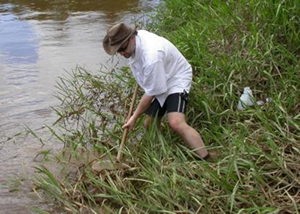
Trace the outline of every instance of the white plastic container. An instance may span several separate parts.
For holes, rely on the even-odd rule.
[[[240,98],[237,108],[239,110],[245,110],[245,107],[248,106],[253,106],[255,102],[252,91],[251,91],[250,87],[245,87],[243,93]]]
[[[265,104],[264,101],[260,100],[255,103],[260,106],[261,106]]]

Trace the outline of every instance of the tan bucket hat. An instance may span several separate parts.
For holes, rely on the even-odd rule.
[[[103,46],[106,53],[110,55],[114,55],[121,46],[134,34],[136,30],[136,26],[130,27],[127,26],[123,23],[119,23],[121,24],[117,24],[111,27],[107,30],[107,33],[103,40]]]

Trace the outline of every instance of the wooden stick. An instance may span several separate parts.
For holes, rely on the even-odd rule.
[[[128,128],[125,128],[123,134],[122,139],[119,150],[117,156],[117,161],[119,161],[120,163],[122,156],[122,152],[124,148],[125,143],[127,138],[128,132],[129,131]],[[126,121],[128,121],[131,116],[133,112],[133,109],[134,105],[137,95],[139,87],[139,86],[137,83],[136,85],[132,99],[132,100],[129,111]]]

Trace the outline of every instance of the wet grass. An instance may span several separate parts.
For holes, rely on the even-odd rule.
[[[61,102],[61,106],[55,110],[59,117],[54,127],[48,127],[53,135],[65,145],[62,154],[54,159],[62,169],[58,175],[43,166],[37,168],[36,185],[36,193],[47,192],[46,197],[63,211],[68,213],[299,213],[300,195],[300,134],[299,61],[300,51],[299,24],[300,4],[297,0],[285,1],[224,1],[166,0],[164,5],[156,15],[148,28],[168,38],[182,51],[194,68],[194,81],[187,116],[188,122],[200,132],[209,150],[218,153],[218,157],[208,162],[203,162],[195,160],[188,149],[183,145],[180,138],[173,133],[165,123],[160,132],[153,125],[149,131],[143,130],[140,119],[136,129],[129,134],[123,159],[129,167],[110,170],[95,170],[92,163],[102,161],[103,157],[114,162],[122,135],[121,125],[126,117],[135,83],[128,68],[119,69],[101,68],[102,73],[92,74],[79,67],[58,82],[58,92],[57,97]],[[272,102],[259,106],[248,107],[244,112],[236,110],[239,97],[246,86],[250,86],[257,101],[272,97]]]

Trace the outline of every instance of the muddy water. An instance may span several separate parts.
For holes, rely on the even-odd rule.
[[[0,213],[30,213],[27,206],[35,205],[43,208],[43,202],[36,199],[28,188],[29,193],[23,188],[32,174],[34,165],[38,162],[39,158],[35,159],[38,152],[48,150],[57,150],[61,145],[46,140],[44,147],[38,140],[24,134],[24,128],[33,130],[39,135],[45,137],[47,132],[43,129],[44,125],[51,125],[56,117],[50,106],[56,106],[58,102],[53,95],[56,91],[55,84],[59,76],[64,76],[66,71],[70,71],[79,65],[93,72],[98,72],[102,63],[110,63],[109,58],[104,52],[101,45],[102,39],[108,26],[121,21],[130,23],[134,20],[144,21],[143,11],[150,11],[159,4],[159,0],[70,0],[41,0],[37,1],[23,0],[0,0],[0,134]]]

